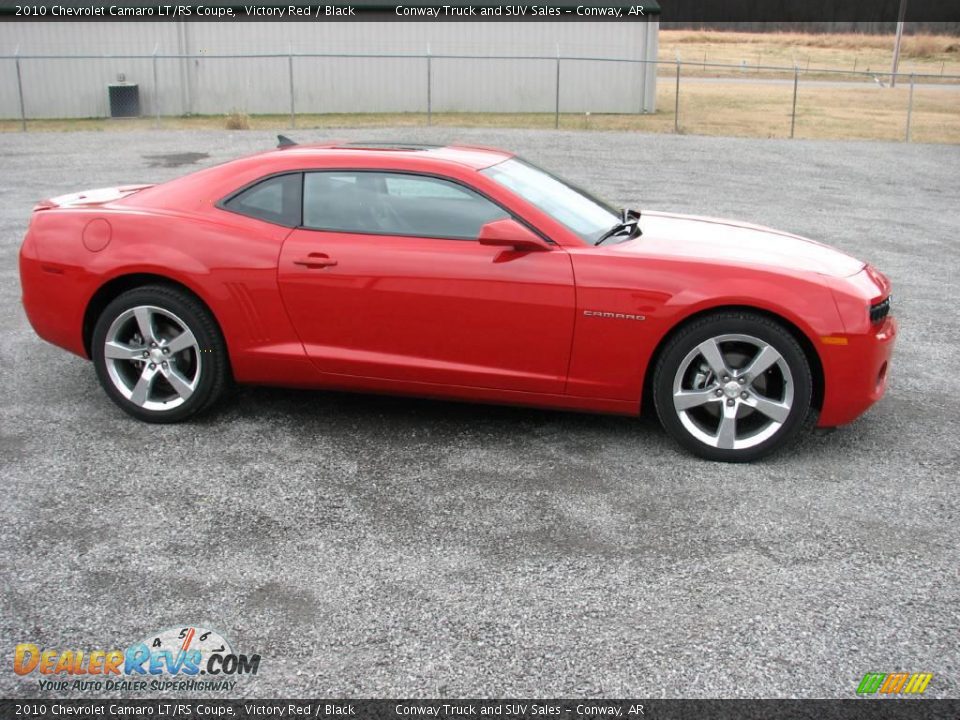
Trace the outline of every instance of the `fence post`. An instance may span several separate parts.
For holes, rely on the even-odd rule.
[[[27,129],[23,91],[19,50],[19,46],[18,46],[15,53],[16,57],[15,61],[17,81],[19,104],[21,123],[21,131],[26,133]]]
[[[555,89],[555,129],[559,129],[559,118],[560,96],[560,47],[558,43],[557,48],[556,70]]]
[[[681,62],[678,53],[676,61],[676,76],[675,99],[675,133],[679,133],[679,106],[680,88]]]
[[[156,42],[152,59],[154,107],[155,122],[154,125],[155,129],[160,127],[160,102],[159,95],[158,72],[158,59],[159,43]]]
[[[430,45],[428,42],[426,53],[426,81],[427,103],[427,122],[428,126],[432,126],[432,57]]]
[[[791,121],[790,139],[793,139],[795,134],[796,108],[797,104],[798,84],[799,70],[799,66],[795,64],[795,72],[793,92],[793,97]]]
[[[295,89],[294,80],[293,61],[292,44],[288,46],[288,76],[289,90],[290,120],[289,122],[291,130],[296,127],[295,112]]]
[[[909,143],[911,140],[911,125],[915,77],[913,73],[910,74],[910,82],[908,106],[907,118],[906,125],[905,142]]]

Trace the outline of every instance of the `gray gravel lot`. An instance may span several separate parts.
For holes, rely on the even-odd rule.
[[[37,339],[20,308],[16,256],[34,200],[74,190],[162,179],[272,145],[273,134],[257,132],[124,132],[0,135],[0,456],[4,517],[0,537],[0,696],[38,696],[37,675],[21,679],[12,672],[12,648],[21,641],[59,648],[122,648],[156,630],[195,624],[218,629],[242,652],[263,654],[259,676],[240,679],[234,694],[247,696],[406,697],[529,696],[851,697],[865,671],[933,671],[927,695],[960,697],[960,514],[957,496],[960,377],[957,278],[960,273],[960,147],[849,142],[757,140],[633,134],[425,129],[291,133],[302,140],[330,137],[485,143],[514,149],[623,205],[745,219],[823,239],[878,265],[893,278],[902,330],[887,398],[851,427],[809,437],[788,452],[751,467],[714,464],[685,455],[649,420],[314,392],[246,388],[211,417],[173,428],[139,424],[117,410],[99,389],[91,365]],[[165,167],[150,155],[209,153],[194,166]]]

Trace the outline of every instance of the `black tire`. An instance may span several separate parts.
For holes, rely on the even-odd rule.
[[[790,443],[812,415],[811,406],[813,379],[806,355],[793,335],[779,323],[768,317],[746,311],[722,311],[698,319],[681,328],[668,342],[658,360],[652,382],[653,397],[658,417],[667,433],[690,452],[712,461],[747,462],[766,456]],[[712,347],[711,338],[720,350],[720,357],[731,372],[727,381],[717,375],[702,349]],[[778,358],[765,372],[749,373],[751,361],[766,352],[766,358],[774,357],[764,346],[772,348]],[[691,405],[687,410],[677,407],[685,398],[674,399],[675,390],[691,393]],[[732,415],[733,439],[721,429],[728,411]],[[775,411],[770,416],[757,409],[762,403],[767,412]],[[755,348],[756,354],[750,357],[750,348]],[[714,420],[717,432],[712,434]],[[701,394],[694,400],[693,393]]]
[[[230,380],[229,362],[225,343],[217,322],[203,304],[187,292],[164,285],[149,285],[126,291],[109,303],[96,322],[92,336],[91,355],[99,381],[111,400],[130,415],[140,420],[153,423],[177,423],[207,410],[222,396]],[[193,343],[189,348],[171,353],[179,345],[171,344],[185,329],[192,334]],[[143,326],[137,313],[146,314],[156,348],[140,332]],[[106,357],[109,332],[112,351],[123,354],[136,352],[133,359]],[[146,401],[142,404],[135,401],[140,379],[147,390]],[[151,380],[146,381],[147,367],[151,368]],[[186,334],[180,343],[187,343]]]

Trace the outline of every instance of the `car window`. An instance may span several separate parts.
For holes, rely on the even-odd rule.
[[[350,173],[318,171],[305,174],[303,193],[303,226],[317,230],[456,239],[476,239],[482,226],[489,222],[510,217],[506,211],[477,193],[456,183],[433,177],[399,173],[360,171]]]
[[[571,184],[519,158],[512,158],[480,171],[496,182],[514,192],[544,212],[552,216],[591,245],[620,220],[617,211],[608,204]]]
[[[357,179],[355,175],[342,175],[330,173],[325,176],[332,182],[335,183],[346,183],[355,184]]]
[[[250,187],[231,198],[222,205],[225,209],[269,222],[291,227],[300,226],[302,177],[299,173],[294,173],[268,178]]]
[[[464,200],[470,197],[467,193],[451,183],[426,177],[404,176],[385,176],[386,192],[391,196],[400,197],[433,198],[447,198]]]

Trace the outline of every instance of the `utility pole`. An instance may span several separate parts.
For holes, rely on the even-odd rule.
[[[894,51],[891,75],[891,87],[895,87],[896,81],[896,76],[898,69],[905,15],[906,10],[907,0],[900,0],[897,25]]]

